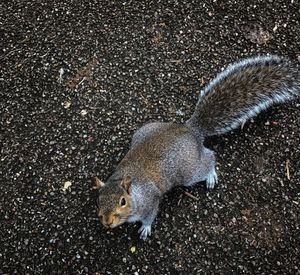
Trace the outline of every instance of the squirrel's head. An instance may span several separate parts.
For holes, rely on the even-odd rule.
[[[121,179],[112,181],[108,183],[104,183],[97,178],[96,179],[96,186],[99,190],[99,195],[97,201],[98,215],[101,222],[104,226],[108,227],[113,228],[122,224],[127,221],[128,217],[131,215],[132,205],[131,190],[131,186],[132,180],[130,176],[125,176]]]

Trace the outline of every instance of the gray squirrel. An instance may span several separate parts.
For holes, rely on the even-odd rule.
[[[300,94],[300,75],[299,64],[294,64],[285,58],[274,56],[258,56],[251,58],[245,59],[231,65],[210,82],[201,93],[193,114],[184,124],[156,122],[146,124],[136,131],[133,136],[130,149],[105,184],[96,177],[96,185],[99,190],[99,195],[97,201],[99,219],[104,226],[113,228],[127,222],[142,222],[139,232],[142,239],[146,239],[151,233],[151,226],[157,214],[160,201],[164,194],[175,186],[191,186],[204,180],[208,189],[213,189],[218,180],[215,168],[215,152],[203,146],[204,138],[215,135],[220,135],[235,129],[273,104],[280,103],[293,99]]]

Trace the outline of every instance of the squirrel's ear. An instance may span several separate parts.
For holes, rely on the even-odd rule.
[[[105,186],[105,183],[101,181],[98,177],[95,177],[95,189],[99,189],[104,186]]]
[[[121,184],[123,187],[127,192],[129,195],[131,192],[131,186],[132,180],[130,176],[124,176],[122,180]]]

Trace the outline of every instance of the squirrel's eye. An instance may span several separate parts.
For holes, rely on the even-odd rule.
[[[126,200],[123,196],[123,198],[121,198],[120,203],[121,208],[122,207],[126,206]]]

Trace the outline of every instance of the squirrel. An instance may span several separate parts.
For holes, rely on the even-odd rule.
[[[160,200],[165,193],[176,186],[191,186],[205,180],[207,189],[213,189],[218,180],[215,165],[215,153],[203,145],[204,139],[210,136],[224,134],[238,127],[272,105],[293,99],[300,94],[300,75],[299,64],[294,63],[283,57],[272,55],[247,58],[234,63],[214,78],[201,92],[193,114],[184,124],[157,122],[147,123],[134,133],[129,151],[117,166],[114,172],[105,183],[96,177],[96,185],[99,190],[97,205],[98,216],[104,227],[113,228],[127,222],[141,221],[142,225],[139,230],[140,236],[144,241],[151,232],[151,226],[158,212]]]

